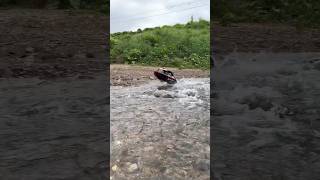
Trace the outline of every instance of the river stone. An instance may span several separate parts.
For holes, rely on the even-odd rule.
[[[119,166],[116,165],[112,166],[112,171],[117,171],[118,167]]]
[[[173,98],[175,97],[171,94],[166,94],[162,97],[165,98]]]
[[[210,162],[209,160],[201,159],[199,160],[197,160],[194,165],[194,168],[201,171],[209,171],[210,167]]]
[[[195,92],[191,91],[190,91],[186,93],[188,96],[195,96],[197,94]]]
[[[138,168],[138,167],[136,163],[132,164],[130,164],[128,168],[128,170],[129,172],[133,172],[139,169]]]
[[[145,147],[144,150],[145,151],[151,151],[155,148],[151,146],[147,146],[149,147]]]

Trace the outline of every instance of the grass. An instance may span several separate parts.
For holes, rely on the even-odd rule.
[[[111,34],[110,44],[111,46],[111,63],[116,63],[133,64],[153,66],[161,66],[181,68],[182,69],[187,68],[210,69],[210,60],[209,56],[210,52],[210,23],[205,20],[200,20],[198,21],[191,21],[185,24],[178,24],[171,26],[165,26],[145,29],[134,32],[124,32]]]
[[[223,25],[227,25],[231,23],[245,22],[250,23],[263,23],[267,22],[274,23],[278,23],[296,26],[297,27],[303,27],[320,28],[320,1],[316,0],[216,0],[211,3],[211,16],[213,21],[219,21]]]

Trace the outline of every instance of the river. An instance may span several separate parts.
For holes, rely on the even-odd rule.
[[[154,178],[167,179],[209,179],[210,158],[210,78],[191,78],[189,79],[181,79],[176,85],[169,85],[156,81],[137,87],[111,87],[111,105],[111,166],[112,170],[111,174],[113,179],[150,179]]]

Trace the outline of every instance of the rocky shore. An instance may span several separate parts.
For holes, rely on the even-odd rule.
[[[160,67],[151,67],[145,66],[129,65],[113,64],[111,65],[110,66],[110,82],[112,86],[134,86],[143,84],[151,80],[155,80],[154,74],[152,73]],[[168,67],[167,69],[172,71],[175,73],[175,77],[179,79],[184,78],[207,78],[210,76],[210,72],[208,70],[186,69],[182,69],[172,68]]]

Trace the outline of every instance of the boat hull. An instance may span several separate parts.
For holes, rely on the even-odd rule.
[[[177,83],[177,80],[175,78],[162,73],[155,71],[154,74],[157,78],[161,81],[167,82],[169,84],[173,84]]]

